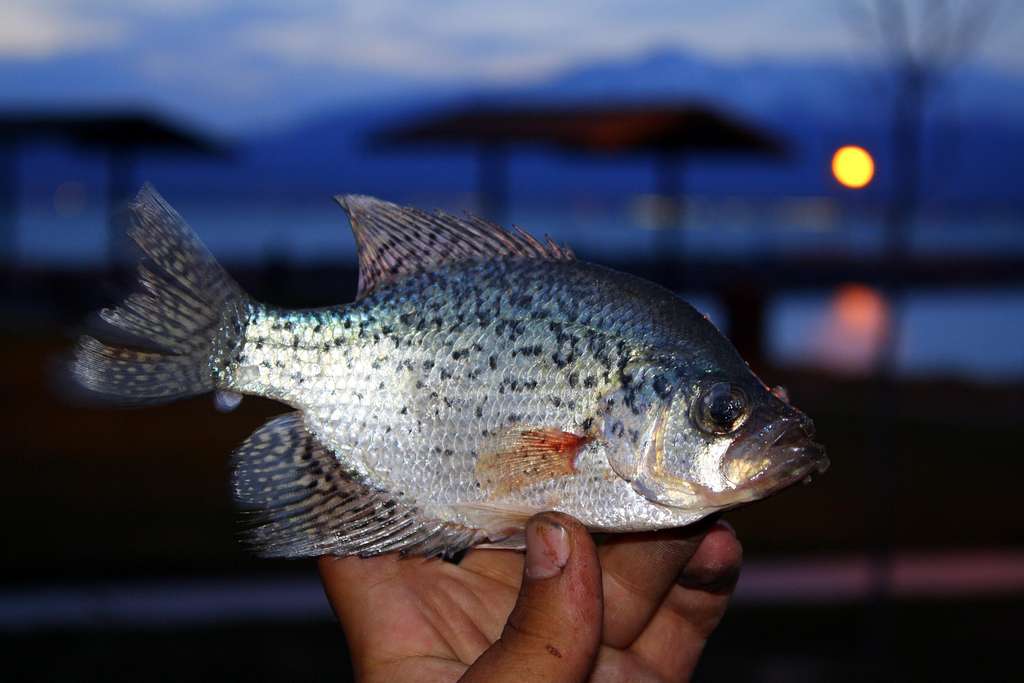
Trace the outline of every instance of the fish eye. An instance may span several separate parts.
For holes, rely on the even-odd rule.
[[[746,395],[740,387],[726,382],[719,382],[710,386],[698,397],[695,408],[696,422],[700,428],[707,432],[715,434],[727,434],[738,428],[746,418],[748,403]]]

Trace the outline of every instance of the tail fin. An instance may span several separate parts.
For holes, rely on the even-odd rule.
[[[107,323],[142,340],[152,351],[109,346],[88,335],[80,340],[73,366],[74,377],[87,389],[112,399],[137,404],[165,402],[214,390],[223,357],[242,337],[249,300],[179,215],[148,183],[139,193],[130,208],[130,236],[145,254],[139,266],[139,278],[143,291],[129,296],[118,308],[101,310],[100,317]]]

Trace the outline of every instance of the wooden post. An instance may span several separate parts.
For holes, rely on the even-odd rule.
[[[722,295],[722,302],[725,308],[728,322],[728,336],[741,355],[756,373],[762,371],[766,362],[764,350],[765,324],[765,310],[767,302],[764,292],[756,288],[740,284],[726,290]]]
[[[17,171],[18,146],[15,140],[4,140],[0,145],[0,249],[2,249],[2,259],[10,269],[15,268],[18,245],[17,233],[18,221],[18,194]]]
[[[135,156],[133,149],[116,146],[109,149],[107,160],[108,175],[107,184],[108,231],[107,242],[108,263],[111,269],[117,269],[127,252],[126,231],[122,209],[131,198],[133,191]]]
[[[478,198],[481,212],[487,219],[500,224],[506,220],[508,183],[507,170],[507,151],[502,143],[486,142],[479,147],[478,168]]]
[[[674,281],[679,289],[684,288],[686,283],[685,253],[683,248],[680,230],[684,218],[682,200],[683,193],[682,182],[682,161],[679,154],[666,150],[658,153],[655,159],[655,190],[659,203],[657,207],[655,247],[657,252],[654,258],[658,272],[658,279],[664,282]]]

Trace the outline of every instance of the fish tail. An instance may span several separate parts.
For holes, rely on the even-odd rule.
[[[110,399],[131,404],[160,403],[217,390],[231,352],[241,340],[252,301],[222,268],[179,214],[147,183],[130,206],[130,236],[145,254],[137,268],[142,291],[129,296],[120,306],[99,312],[103,321],[139,340],[142,347],[108,345],[89,335],[80,339],[73,364],[73,375],[84,388]]]

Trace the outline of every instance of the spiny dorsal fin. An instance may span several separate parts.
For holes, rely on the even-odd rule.
[[[393,551],[421,555],[451,555],[482,540],[487,536],[479,530],[426,517],[415,506],[361,481],[306,429],[299,411],[273,419],[250,436],[234,454],[233,488],[237,502],[249,513],[248,540],[261,555],[273,557],[317,556],[326,554],[370,556]]]
[[[440,212],[431,213],[360,195],[339,195],[334,198],[348,213],[357,244],[359,256],[359,289],[357,298],[361,298],[380,286],[454,262],[506,258],[532,258],[561,261],[574,260],[573,252],[567,247],[558,245],[549,239],[542,243],[522,230],[508,231],[497,225],[471,215],[461,218]]]

